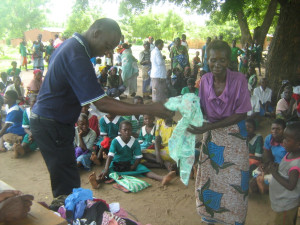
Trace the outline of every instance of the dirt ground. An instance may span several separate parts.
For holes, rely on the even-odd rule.
[[[129,212],[130,217],[144,224],[161,225],[191,225],[202,224],[199,217],[196,212],[195,207],[194,180],[190,180],[188,187],[183,185],[177,176],[168,187],[162,187],[160,183],[147,178],[141,178],[152,184],[150,187],[138,193],[124,193],[115,189],[109,184],[103,184],[99,190],[93,190],[94,196],[105,200],[109,203],[115,202],[119,202],[124,209]],[[0,163],[1,167],[0,174],[0,179],[19,190],[35,196],[35,200],[45,202],[50,205],[52,198],[49,176],[48,172],[40,152],[36,151],[22,159],[12,159],[12,152],[9,152],[0,154]],[[268,195],[250,195],[246,225],[273,225],[274,214],[271,209]],[[270,120],[262,121],[259,131],[264,136],[268,135],[270,124]],[[88,181],[88,175],[92,172],[81,171],[81,183],[83,188],[90,188]],[[21,76],[25,87],[32,77],[32,71],[22,72]],[[94,166],[93,169],[97,174],[104,168],[99,166]],[[141,79],[139,76],[138,81],[138,94],[141,94]],[[166,174],[166,170],[155,169],[152,171],[162,174]],[[300,220],[298,219],[298,225],[300,225]]]

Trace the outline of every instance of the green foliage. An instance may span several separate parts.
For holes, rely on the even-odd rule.
[[[14,1],[8,0],[0,0],[0,13],[1,17],[0,24],[0,38],[19,38],[23,37],[24,31],[45,26],[46,22],[46,18],[45,13],[46,13],[45,4],[50,0],[12,0]]]
[[[166,14],[154,14],[150,11],[150,13],[133,16],[135,15],[126,16],[121,22],[121,26],[123,34],[127,37],[141,38],[143,39],[152,36],[156,39],[158,38],[166,40],[173,40],[177,36],[181,35],[184,31],[184,23],[182,18],[174,12],[170,11]]]
[[[85,32],[94,21],[95,20],[99,18],[102,12],[101,8],[100,8],[99,4],[95,5],[93,4],[89,5],[89,1],[87,0],[76,0],[76,1],[73,7],[71,16],[67,19],[66,29],[63,34],[64,36],[68,37],[72,36],[75,32],[81,33]]]

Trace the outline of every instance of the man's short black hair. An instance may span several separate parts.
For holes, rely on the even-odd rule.
[[[157,39],[155,42],[155,46],[157,47],[159,45],[164,43],[162,39]]]
[[[18,95],[16,91],[12,90],[7,90],[9,91],[6,91],[5,95],[9,96],[12,100],[16,101],[18,99]]]
[[[90,26],[89,30],[98,30],[113,31],[117,32],[120,36],[121,34],[121,30],[118,24],[115,20],[108,18],[102,18],[97,20]]]

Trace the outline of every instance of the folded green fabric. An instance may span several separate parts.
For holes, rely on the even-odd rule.
[[[116,172],[114,172],[109,174],[109,177],[113,179],[120,185],[121,185],[130,191],[135,193],[140,191],[150,186],[150,184],[145,181],[139,179],[135,177],[126,175],[119,176]]]

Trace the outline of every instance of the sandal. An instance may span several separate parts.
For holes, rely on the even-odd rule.
[[[129,193],[130,191],[124,187],[118,184],[113,184],[113,186],[114,188],[124,192],[125,193]]]

